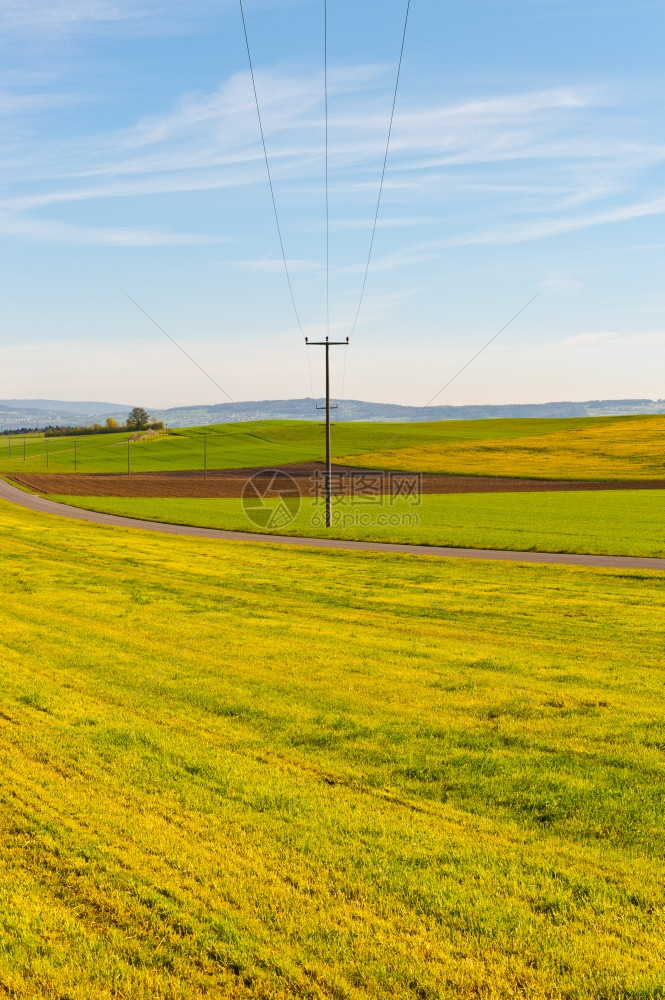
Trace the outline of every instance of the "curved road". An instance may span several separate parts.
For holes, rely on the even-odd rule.
[[[115,515],[95,512],[50,501],[43,497],[25,492],[0,479],[0,498],[36,512],[57,515],[101,525],[140,529],[164,534],[305,547],[380,552],[434,557],[513,561],[546,564],[559,564],[628,569],[665,570],[665,558],[630,557],[472,549],[422,545],[356,541],[261,534],[148,521]]]

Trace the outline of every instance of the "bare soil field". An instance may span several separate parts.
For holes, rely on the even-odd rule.
[[[77,496],[108,496],[150,498],[240,498],[249,478],[273,476],[276,472],[286,474],[295,480],[303,496],[321,496],[324,489],[325,466],[321,463],[303,463],[271,469],[254,468],[209,470],[205,479],[202,471],[143,472],[130,475],[102,473],[92,474],[35,474],[13,475],[10,480],[37,493]],[[404,495],[408,491],[431,495],[468,493],[561,492],[577,491],[665,489],[665,479],[650,480],[570,481],[495,477],[406,473],[333,466],[333,494],[338,495]]]

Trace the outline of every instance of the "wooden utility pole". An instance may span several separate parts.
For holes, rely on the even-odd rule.
[[[331,456],[330,387],[329,348],[333,346],[348,346],[350,338],[346,337],[346,341],[332,342],[327,336],[325,341],[317,342],[310,342],[306,336],[305,340],[306,346],[325,346],[326,393],[326,402],[325,406],[326,414],[326,527],[330,528],[332,524],[332,502],[331,491],[332,477]],[[316,407],[320,410],[324,407]]]

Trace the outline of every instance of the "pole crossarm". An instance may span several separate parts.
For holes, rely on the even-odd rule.
[[[327,337],[325,341],[316,342],[310,341],[306,336],[305,341],[306,345],[311,346],[349,346],[349,339],[347,336],[346,340],[337,342],[329,340]]]
[[[311,342],[306,336],[305,340],[306,346],[325,346],[326,390],[326,403],[325,407],[326,413],[326,527],[330,528],[332,524],[332,501],[331,490],[332,476],[331,453],[331,438],[330,415],[331,408],[338,408],[335,406],[331,407],[330,398],[329,347],[334,346],[341,346],[346,347],[350,344],[348,336],[345,341],[330,341],[327,336],[325,341]],[[317,406],[317,410],[325,408]]]

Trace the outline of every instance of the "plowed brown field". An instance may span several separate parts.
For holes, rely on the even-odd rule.
[[[14,482],[38,493],[57,495],[173,498],[240,498],[248,480],[256,474],[266,475],[276,470],[248,468],[238,469],[209,470],[205,479],[200,471],[172,471],[167,474],[147,472],[128,475],[104,474],[32,474],[11,476]],[[418,493],[431,494],[618,490],[631,489],[665,489],[665,480],[563,481],[534,480],[513,478],[424,474],[418,480]],[[408,477],[411,488],[415,473],[405,474],[336,466],[333,470],[333,493],[342,496],[361,491],[363,495],[404,492],[402,478]],[[324,487],[325,466],[320,462],[281,466],[280,471],[288,474],[295,479],[303,496],[320,496]]]

